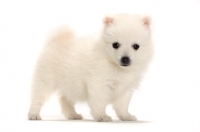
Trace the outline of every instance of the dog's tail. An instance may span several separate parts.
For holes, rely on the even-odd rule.
[[[51,42],[55,42],[61,44],[65,43],[74,38],[75,36],[75,35],[72,29],[71,29],[67,26],[62,26],[58,28],[52,32],[49,38],[50,43]]]

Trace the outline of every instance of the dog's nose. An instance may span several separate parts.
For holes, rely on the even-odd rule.
[[[121,58],[121,64],[122,66],[126,66],[130,65],[130,61],[129,57],[125,56]]]

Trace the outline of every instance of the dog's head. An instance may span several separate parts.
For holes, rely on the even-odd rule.
[[[117,15],[108,17],[105,17],[103,21],[104,23],[104,28],[102,36],[106,47],[104,50],[106,50],[106,53],[111,61],[115,63],[121,67],[129,67],[146,59],[149,57],[151,48],[150,22],[150,18],[146,16],[142,16],[125,14],[121,14]]]

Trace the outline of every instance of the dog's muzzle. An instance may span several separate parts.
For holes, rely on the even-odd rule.
[[[129,57],[125,56],[121,58],[121,66],[129,66],[131,61]]]

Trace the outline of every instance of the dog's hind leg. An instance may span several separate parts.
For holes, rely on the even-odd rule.
[[[45,102],[49,97],[50,96],[49,85],[43,81],[35,81],[33,85],[32,84],[31,98],[31,102],[28,114],[28,119],[31,120],[41,120],[40,113],[41,108]]]

